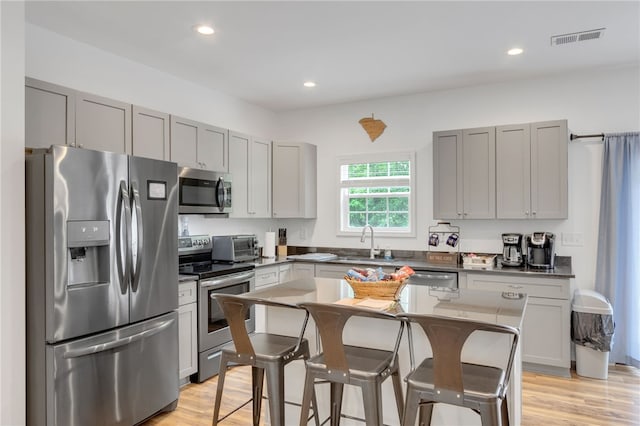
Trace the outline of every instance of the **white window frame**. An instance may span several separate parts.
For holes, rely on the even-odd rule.
[[[376,153],[342,156],[337,158],[337,204],[339,208],[337,210],[337,236],[358,236],[362,233],[362,228],[356,228],[348,229],[342,226],[346,223],[348,211],[348,197],[342,197],[343,189],[358,186],[366,187],[385,186],[409,186],[410,190],[409,199],[409,229],[405,231],[400,231],[396,229],[382,228],[374,228],[376,235],[387,237],[416,237],[416,204],[415,200],[416,188],[416,179],[415,181],[416,169],[415,152],[389,152],[387,153]],[[358,185],[348,184],[342,182],[341,175],[341,166],[349,164],[374,163],[382,162],[391,162],[395,161],[410,161],[409,183],[406,178],[386,178],[383,182],[373,179],[361,179]]]

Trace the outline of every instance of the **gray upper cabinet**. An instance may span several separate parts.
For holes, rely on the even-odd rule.
[[[131,116],[131,105],[118,101],[83,92],[76,92],[76,146],[96,150],[130,154],[132,150]]]
[[[31,78],[25,78],[25,146],[32,148],[47,148],[53,145],[75,145],[75,90]]]
[[[296,143],[274,142],[272,151],[273,189],[273,218],[315,218],[317,213],[317,146],[306,143]]]
[[[566,119],[557,121],[531,123],[531,207],[532,217],[540,219],[568,219],[568,127]]]
[[[462,130],[457,130],[453,131],[434,132],[433,139],[433,179],[434,183],[433,198],[434,219],[455,219],[462,218],[462,192],[458,190],[458,183],[462,184],[462,169],[461,165],[462,147]]]
[[[253,217],[267,218],[272,216],[271,203],[272,149],[270,141],[257,138],[252,138],[250,145],[248,160],[249,168],[249,184],[248,188],[249,200],[249,214]]]
[[[271,218],[271,142],[252,137],[238,132],[229,131],[229,172],[233,177],[234,207],[230,217],[241,218]]]
[[[169,133],[170,123],[170,118],[169,114],[163,113],[133,105],[132,110],[132,154],[136,156],[162,160],[169,160],[170,156],[170,137]]]
[[[496,128],[497,217],[507,219],[567,219],[567,174],[568,170],[567,159],[568,141],[566,120],[503,126]]]
[[[249,206],[248,181],[249,175],[248,162],[249,154],[250,136],[231,131],[229,133],[229,172],[232,176],[233,182],[233,210],[229,217],[240,218],[244,218],[249,217]]]
[[[199,127],[199,123],[191,120],[185,119],[171,115],[170,120],[170,160],[179,164],[177,165],[189,167],[202,168],[202,163],[198,161],[197,152]]]
[[[495,127],[468,129],[463,130],[462,158],[463,170],[463,219],[482,219],[495,218]]]
[[[171,160],[182,166],[198,168],[221,172],[228,172],[228,130],[198,122],[178,117],[172,115],[170,128],[171,138]]]
[[[480,219],[495,218],[495,127],[480,128],[439,132],[434,132],[433,144],[434,162],[434,219]]]

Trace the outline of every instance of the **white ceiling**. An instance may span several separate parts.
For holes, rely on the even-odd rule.
[[[392,1],[257,1],[200,1],[109,1],[27,1],[26,21],[50,30],[275,111],[288,110],[500,81],[578,71],[586,68],[640,63],[640,2],[586,1],[437,2],[419,1],[404,2]],[[607,28],[601,39],[551,47],[550,36],[594,29]],[[196,23],[208,23],[217,30],[213,36],[203,37],[191,30]],[[505,51],[514,46],[523,47],[524,55],[508,57]],[[318,86],[312,89],[301,86],[305,80],[315,80]]]

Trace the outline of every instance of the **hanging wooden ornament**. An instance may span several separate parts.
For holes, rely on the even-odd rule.
[[[369,136],[373,143],[384,131],[387,125],[381,120],[375,119],[373,112],[371,117],[366,117],[359,120],[359,122]]]

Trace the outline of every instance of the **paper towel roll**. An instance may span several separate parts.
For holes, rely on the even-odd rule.
[[[275,232],[266,232],[265,235],[265,239],[263,251],[263,257],[268,258],[275,258]]]

